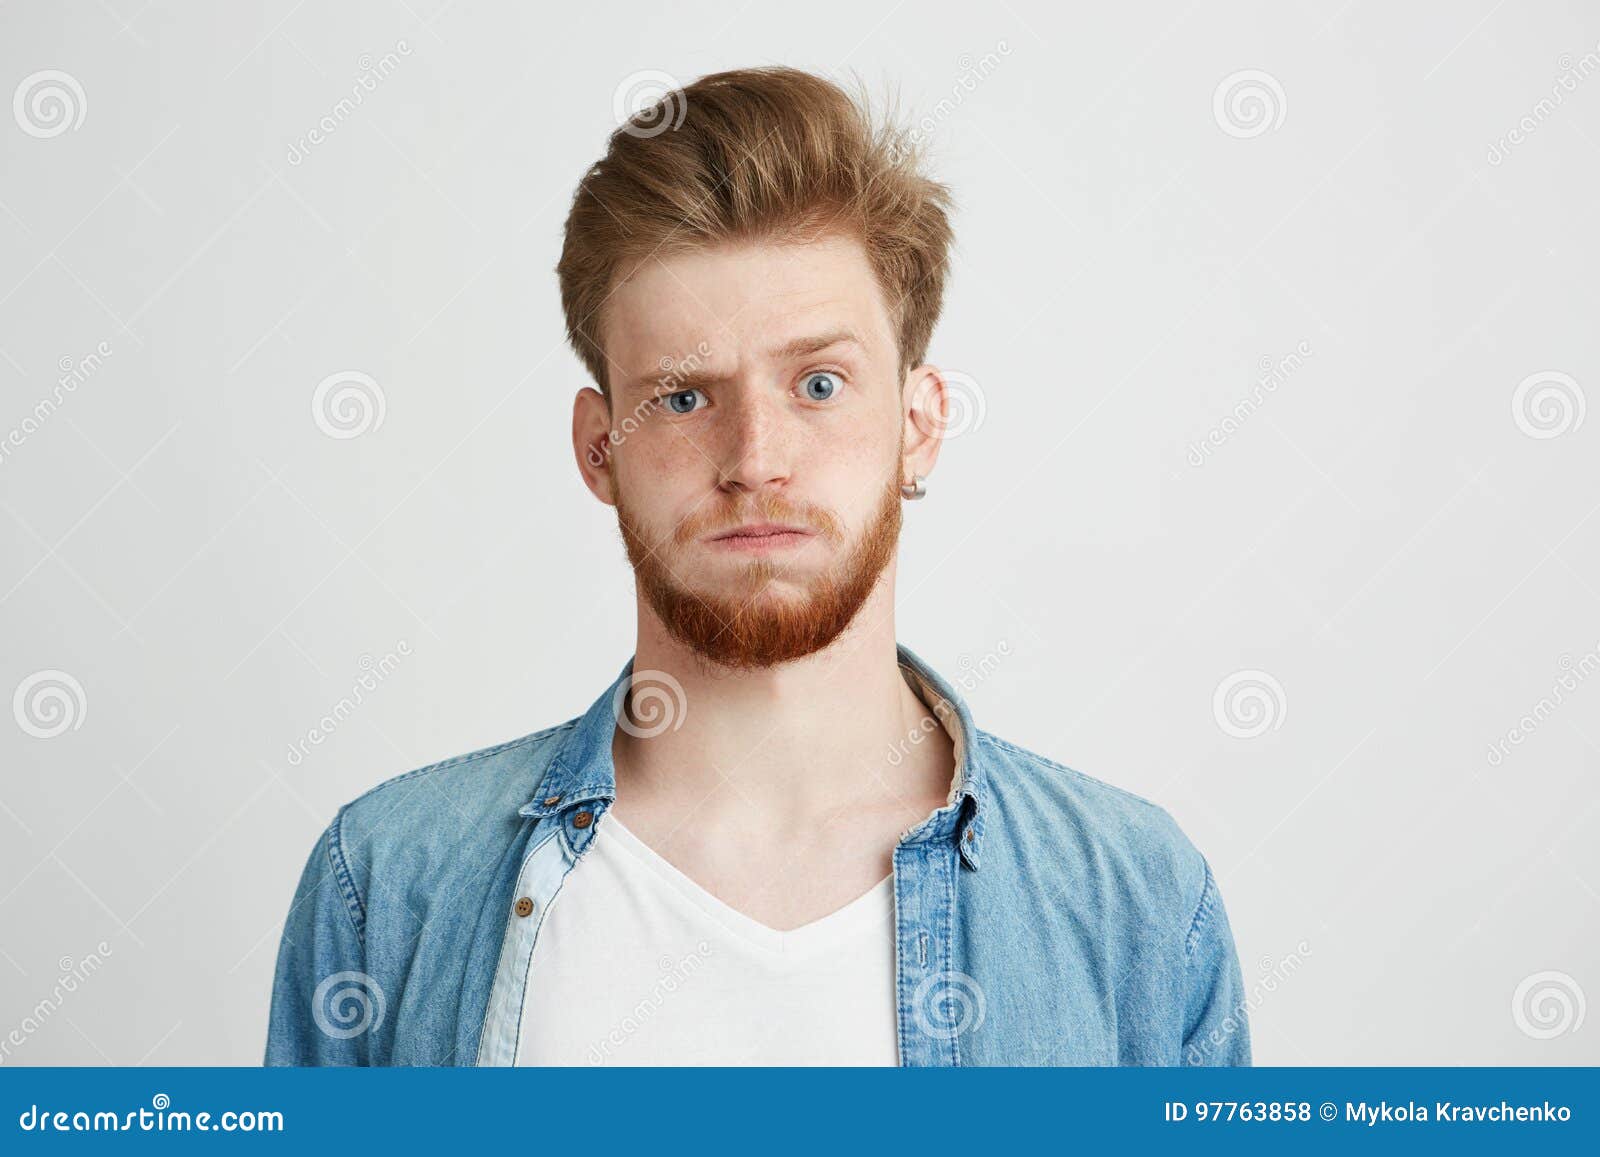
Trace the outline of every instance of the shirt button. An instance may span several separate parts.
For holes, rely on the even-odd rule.
[[[974,838],[975,830],[969,826],[964,833],[964,838],[967,842],[971,842]]]
[[[544,799],[543,806],[552,807],[556,805],[561,801],[562,797],[561,795],[552,795]]]
[[[518,917],[526,917],[530,915],[534,908],[534,904],[530,897],[524,896],[517,899],[514,906],[514,911]]]
[[[586,810],[576,812],[573,818],[573,823],[574,827],[581,829],[588,827],[592,822],[593,818],[593,814]]]

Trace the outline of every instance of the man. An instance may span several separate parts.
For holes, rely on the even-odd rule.
[[[621,127],[576,192],[558,268],[569,338],[599,387],[578,393],[572,431],[579,470],[594,496],[614,507],[638,589],[636,653],[586,713],[559,726],[394,778],[341,808],[312,853],[291,906],[278,959],[266,1059],[273,1064],[1240,1064],[1250,1060],[1239,972],[1226,914],[1207,863],[1159,807],[981,732],[954,687],[895,639],[894,596],[902,502],[925,494],[949,408],[945,378],[923,359],[940,307],[950,236],[947,191],[921,174],[911,143],[829,82],[792,69],[770,68],[709,75]]]

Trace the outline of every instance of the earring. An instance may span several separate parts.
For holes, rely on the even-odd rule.
[[[925,477],[919,474],[913,474],[913,482],[901,484],[900,491],[903,498],[907,500],[919,500],[926,495]]]

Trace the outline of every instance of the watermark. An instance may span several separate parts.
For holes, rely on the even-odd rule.
[[[96,373],[114,351],[108,342],[100,341],[92,353],[76,359],[64,355],[57,363],[59,375],[50,393],[36,402],[31,411],[0,440],[0,464],[4,464],[13,452],[42,427],[62,406],[67,396],[73,393]]]
[[[47,1023],[50,1017],[61,1008],[67,997],[100,968],[106,957],[112,956],[112,948],[106,941],[96,943],[95,950],[78,961],[67,955],[58,960],[59,975],[50,994],[41,999],[0,1042],[0,1065],[6,1062],[11,1053]]]
[[[898,767],[909,754],[911,749],[942,727],[953,737],[956,730],[955,709],[941,697],[931,708],[931,714],[924,715],[897,744],[890,745],[887,758],[888,765]],[[956,670],[950,681],[968,694],[997,670],[1002,660],[1012,654],[1009,642],[1001,638],[995,649],[976,659],[965,652],[958,656]]]
[[[328,113],[324,114],[310,130],[290,143],[286,156],[288,163],[293,166],[303,163],[312,149],[325,141],[354,114],[355,110],[364,103],[367,95],[376,91],[380,84],[398,69],[401,58],[411,55],[413,49],[405,39],[399,39],[392,50],[375,60],[371,54],[363,54],[358,61],[359,72],[352,85],[350,95],[339,100]]]
[[[1248,994],[1201,1040],[1190,1043],[1185,1052],[1185,1062],[1190,1065],[1200,1065],[1212,1053],[1223,1046],[1238,1032],[1247,1026],[1249,1017],[1255,1013],[1267,995],[1277,991],[1286,980],[1303,965],[1305,959],[1313,953],[1308,942],[1302,939],[1292,951],[1275,961],[1269,956],[1262,957],[1259,962],[1260,974],[1251,985]]]
[[[1268,396],[1272,394],[1303,366],[1313,352],[1309,341],[1300,340],[1292,351],[1275,360],[1265,354],[1258,362],[1259,375],[1250,393],[1235,404],[1226,416],[1199,439],[1190,443],[1185,458],[1192,467],[1202,467],[1214,451],[1233,437],[1262,406]]]
[[[941,414],[931,414],[919,409],[913,411],[913,419],[924,435],[949,440],[976,431],[981,427],[986,417],[987,409],[986,397],[975,377],[961,371],[940,369],[939,374],[944,386],[945,407]]]
[[[924,978],[914,991],[911,1002],[915,1024],[926,1036],[938,1039],[952,1039],[980,1028],[986,1016],[986,995],[982,987],[972,976],[960,971],[944,970]]]
[[[14,119],[23,132],[36,138],[45,139],[56,137],[68,131],[75,131],[83,124],[87,111],[87,99],[82,85],[71,74],[57,70],[43,70],[29,75],[20,82],[14,93],[13,102]]]
[[[1281,728],[1286,717],[1287,703],[1284,688],[1274,676],[1262,670],[1246,669],[1231,674],[1221,681],[1214,692],[1213,711],[1215,720],[1224,733],[1236,738],[1250,739]]]
[[[1525,141],[1562,105],[1566,96],[1576,91],[1580,82],[1600,70],[1600,43],[1575,62],[1570,54],[1562,54],[1558,59],[1559,72],[1550,89],[1550,95],[1537,101],[1528,113],[1519,118],[1517,124],[1490,144],[1486,158],[1490,166],[1499,166],[1509,155],[1511,150]]]
[[[1228,135],[1238,139],[1254,138],[1279,128],[1285,121],[1287,109],[1286,95],[1279,81],[1270,73],[1256,69],[1245,69],[1230,74],[1219,83],[1213,94],[1213,114],[1218,127]]]
[[[324,1034],[335,1039],[351,1039],[380,1027],[387,1011],[384,991],[374,978],[361,971],[347,970],[331,974],[319,983],[312,997],[313,1020]]]
[[[631,1037],[645,1026],[666,1001],[686,983],[713,953],[713,948],[706,940],[699,940],[694,950],[676,959],[664,955],[657,961],[661,974],[653,984],[648,994],[637,1002],[630,1011],[611,1027],[602,1039],[589,1045],[588,1059],[591,1065],[603,1064],[611,1050],[619,1048]]]
[[[1556,370],[1543,370],[1527,376],[1517,385],[1511,400],[1512,415],[1517,426],[1527,436],[1541,440],[1554,438],[1580,429],[1586,414],[1586,399],[1580,384],[1570,375]]]
[[[1009,56],[1012,51],[1007,40],[996,41],[995,48],[975,58],[972,53],[961,53],[957,59],[959,72],[951,87],[949,95],[941,98],[928,113],[904,128],[888,151],[891,164],[899,164],[931,138],[938,126],[951,117],[978,88],[980,84],[997,70],[1002,58]]]
[[[1600,641],[1595,647],[1575,660],[1568,654],[1562,654],[1557,661],[1559,671],[1552,684],[1550,694],[1543,697],[1496,741],[1487,746],[1486,761],[1492,767],[1499,767],[1511,753],[1509,748],[1520,745],[1540,728],[1581,684],[1600,671]]]
[[[399,666],[401,659],[414,653],[408,641],[401,638],[390,652],[377,659],[365,653],[359,659],[360,672],[353,681],[350,694],[341,698],[303,737],[287,747],[286,761],[292,767],[297,767],[308,757],[311,747],[321,746],[366,700],[366,696],[375,690]]]
[[[639,138],[650,138],[681,127],[687,113],[687,99],[677,80],[668,73],[657,70],[642,70],[628,75],[618,85],[613,94],[613,113],[621,132]]]
[[[629,735],[643,739],[655,738],[669,730],[680,730],[687,715],[687,698],[681,683],[668,672],[657,670],[633,672],[630,677],[619,684],[613,697],[613,711],[618,726]]]
[[[1511,1002],[1512,1018],[1518,1029],[1532,1039],[1546,1040],[1576,1032],[1581,1028],[1586,1012],[1585,994],[1576,979],[1563,971],[1549,970],[1534,973],[1523,979],[1514,991]]]
[[[68,672],[48,668],[29,675],[18,684],[13,697],[13,713],[18,726],[26,733],[36,738],[50,739],[81,728],[86,717],[87,705],[86,695],[80,682]]]
[[[19,1128],[29,1132],[283,1132],[285,1128],[282,1111],[226,1110],[221,1112],[170,1110],[171,1099],[166,1093],[156,1093],[151,1100],[151,1107],[121,1113],[108,1110],[52,1110],[33,1103],[18,1116]]]
[[[663,398],[675,392],[680,384],[703,367],[704,361],[711,353],[711,346],[702,339],[691,354],[680,359],[665,354],[658,362],[661,374],[655,381],[655,392],[640,400],[630,413],[612,427],[602,445],[590,445],[586,455],[589,464],[598,469],[604,465],[613,449],[621,444],[645,422],[661,405]]]
[[[311,405],[313,419],[320,430],[329,437],[341,440],[353,439],[380,428],[386,414],[386,399],[383,391],[375,379],[363,372],[345,369],[325,377],[314,390]]]

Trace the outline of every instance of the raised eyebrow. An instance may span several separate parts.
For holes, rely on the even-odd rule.
[[[799,337],[770,350],[769,357],[775,360],[788,360],[805,357],[837,345],[849,344],[864,349],[863,342],[849,329],[840,329],[821,334]]]

